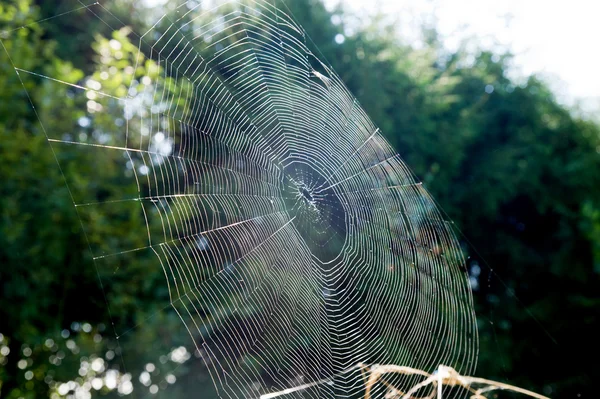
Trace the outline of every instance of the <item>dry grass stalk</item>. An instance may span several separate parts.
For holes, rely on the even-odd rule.
[[[487,393],[500,390],[518,393],[536,399],[549,399],[548,397],[511,385],[486,379],[461,375],[451,367],[440,365],[434,373],[430,374],[422,370],[409,367],[393,365],[376,365],[370,366],[360,363],[355,366],[343,371],[341,375],[355,369],[360,369],[365,385],[365,399],[374,399],[371,394],[376,384],[382,384],[387,390],[385,399],[443,399],[443,387],[460,387],[471,393],[470,399],[488,399]],[[425,379],[405,392],[396,387],[389,381],[389,377],[395,374],[424,377]],[[271,399],[307,389],[318,385],[331,383],[332,379],[324,379],[314,382],[272,393],[261,395],[260,399]],[[429,392],[423,396],[416,396],[417,393],[429,387]]]

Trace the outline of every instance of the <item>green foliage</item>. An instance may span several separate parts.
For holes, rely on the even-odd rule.
[[[581,119],[557,101],[544,82],[532,77],[520,83],[508,77],[510,54],[446,52],[431,34],[427,47],[417,50],[398,42],[393,27],[367,26],[338,45],[333,38],[343,32],[343,24],[332,24],[332,16],[318,0],[286,2],[292,14],[309,34],[307,45],[317,47],[358,98],[364,108],[470,241],[462,238],[471,275],[476,281],[475,296],[480,325],[480,375],[563,397],[594,392],[584,390],[600,375],[589,354],[598,331],[600,262],[600,130],[596,123]],[[32,359],[65,350],[61,332],[81,320],[95,326],[112,319],[115,331],[104,331],[101,342],[93,341],[94,333],[71,336],[88,356],[99,356],[117,347],[115,335],[128,331],[118,344],[135,360],[127,366],[136,382],[145,365],[188,341],[177,316],[163,311],[169,303],[161,268],[152,263],[152,254],[127,255],[113,261],[92,260],[89,253],[106,253],[116,247],[141,248],[148,244],[139,227],[146,225],[138,207],[116,207],[113,213],[80,204],[135,197],[138,192],[128,160],[108,151],[75,151],[46,139],[73,136],[115,145],[125,122],[139,132],[139,117],[125,118],[124,105],[115,99],[13,70],[13,66],[82,86],[96,81],[104,92],[123,99],[133,87],[136,94],[170,86],[170,79],[151,59],[137,56],[136,32],[145,32],[145,11],[124,0],[111,5],[113,14],[101,14],[108,26],[83,7],[68,18],[57,18],[38,25],[35,21],[80,7],[80,2],[64,2],[56,10],[49,1],[32,8],[27,0],[0,3],[0,38],[4,47],[0,51],[0,266],[0,331],[11,354],[0,358],[0,394],[4,397],[40,397],[59,388],[43,380],[51,369],[54,382],[77,377],[78,358],[60,365],[38,362],[22,370],[16,365],[25,347],[32,349]],[[199,366],[178,367],[179,384],[169,392],[182,398],[200,383],[211,396],[206,370]],[[107,367],[120,368],[118,356],[107,360]],[[44,344],[49,337],[58,344],[55,350]],[[26,379],[25,371],[31,370],[36,378]],[[94,123],[78,123],[83,117]]]
[[[0,148],[2,183],[0,187],[0,208],[2,216],[0,226],[0,289],[2,296],[0,307],[0,329],[5,334],[10,352],[2,371],[2,397],[37,397],[44,394],[55,381],[75,379],[78,367],[64,364],[58,369],[52,364],[32,365],[22,372],[17,363],[25,345],[38,346],[50,338],[59,341],[58,333],[79,321],[96,324],[110,320],[108,312],[112,311],[115,327],[122,330],[138,324],[169,304],[162,274],[149,272],[144,258],[123,257],[109,266],[91,260],[90,249],[100,252],[105,248],[114,248],[111,242],[128,243],[135,247],[148,245],[138,230],[144,223],[138,210],[120,208],[109,214],[92,207],[75,208],[74,203],[90,202],[137,194],[137,188],[131,184],[132,173],[114,153],[106,152],[99,156],[48,142],[46,137],[62,139],[77,135],[82,142],[86,136],[92,142],[106,138],[111,141],[116,121],[123,118],[123,106],[115,100],[24,72],[16,73],[13,66],[62,81],[81,85],[93,78],[102,83],[104,92],[119,96],[127,92],[133,78],[155,78],[160,70],[152,62],[143,60],[133,75],[124,70],[138,50],[125,38],[127,31],[115,31],[111,41],[98,37],[94,48],[97,53],[96,72],[84,79],[84,73],[54,56],[55,42],[44,41],[42,29],[34,22],[40,16],[24,1],[3,6],[0,18],[8,31],[2,40],[0,81],[4,88],[0,94],[0,130],[3,144]],[[178,317],[154,317],[153,321],[167,328],[169,337],[160,344],[150,344],[156,337],[140,334],[128,336],[133,342],[146,342],[160,353],[167,353],[182,334],[172,333],[179,324]],[[132,353],[137,352],[138,372],[143,370],[145,348],[132,343]],[[40,376],[47,368],[60,370],[49,382]],[[37,377],[32,380],[26,378],[26,371],[33,371]],[[120,359],[117,355],[113,362],[118,369]],[[84,198],[83,193],[93,193],[93,198]],[[9,29],[23,25],[27,27],[14,31]],[[107,345],[114,345],[109,334]],[[89,129],[91,119],[96,129]],[[126,339],[121,345],[129,349]],[[94,112],[104,106],[103,112]],[[116,273],[125,264],[124,271]]]

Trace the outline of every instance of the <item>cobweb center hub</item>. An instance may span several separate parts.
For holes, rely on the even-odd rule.
[[[319,188],[326,187],[327,183],[325,177],[307,164],[298,162],[290,165],[285,169],[287,178],[284,184],[284,196],[286,200],[286,206],[296,228],[315,257],[325,263],[333,260],[341,253],[346,240],[347,226],[346,210],[337,195],[331,190],[323,191]]]
[[[314,203],[314,199],[310,191],[304,186],[300,186],[299,191],[299,192],[304,198],[304,199],[310,203]]]

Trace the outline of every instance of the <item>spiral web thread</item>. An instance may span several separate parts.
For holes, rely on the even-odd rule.
[[[105,153],[127,161],[138,194],[99,200],[84,188],[71,187],[79,214],[95,212],[109,216],[124,206],[139,210],[144,215],[137,242],[112,242],[109,227],[102,245],[91,245],[97,264],[150,251],[164,273],[171,305],[189,333],[197,354],[202,358],[221,397],[250,398],[304,384],[310,385],[295,397],[350,398],[364,394],[364,381],[357,364],[394,364],[432,372],[442,363],[468,376],[475,370],[477,335],[472,301],[461,252],[449,222],[444,220],[431,197],[384,138],[336,74],[310,51],[310,39],[285,11],[285,4],[259,0],[221,3],[209,10],[193,2],[182,2],[165,13],[149,31],[139,36],[137,61],[147,58],[158,64],[157,77],[142,84],[136,76],[126,96],[96,87],[71,85],[81,96],[93,91],[107,110],[110,104],[122,106],[127,124],[110,134],[76,139],[58,132],[47,132],[53,149],[60,154],[64,147],[84,153],[90,163]],[[394,374],[389,383],[405,392],[423,380],[419,374]],[[374,387],[370,397],[383,397],[386,387]],[[96,2],[88,7],[91,13],[103,6]],[[101,107],[91,105],[96,117],[103,112]],[[50,77],[41,77],[56,84],[65,84]],[[461,397],[450,390],[445,397]]]

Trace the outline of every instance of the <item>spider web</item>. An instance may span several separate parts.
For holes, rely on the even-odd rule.
[[[124,272],[131,257],[146,256],[148,270],[157,267],[164,275],[170,305],[188,332],[196,354],[202,358],[221,397],[254,397],[304,384],[305,388],[295,393],[304,397],[359,397],[365,388],[358,364],[395,364],[433,372],[441,363],[469,376],[474,370],[478,341],[472,301],[462,255],[450,223],[443,218],[432,198],[371,121],[334,71],[317,56],[308,36],[288,14],[284,3],[258,0],[219,3],[209,10],[192,1],[168,7],[150,30],[138,36],[136,64],[129,65],[132,77],[128,93],[112,92],[93,80],[82,86],[70,85],[76,96],[87,96],[87,113],[98,119],[111,107],[122,107],[123,118],[114,132],[80,136],[47,130],[48,138],[62,165],[62,151],[77,151],[85,168],[118,167],[128,171],[134,192],[100,195],[92,188],[68,182],[98,268],[109,267],[115,277]],[[406,391],[420,382],[419,375],[395,375],[389,383]],[[125,228],[133,229],[135,240],[115,241],[110,232]],[[153,60],[156,70],[141,78],[134,75],[143,60]],[[69,85],[50,77],[15,67],[16,71],[43,78],[48,84]],[[139,215],[134,221],[124,222],[122,215]],[[95,216],[103,219],[102,228],[91,222]],[[96,16],[101,4],[87,6]],[[116,332],[117,338],[130,330]]]

